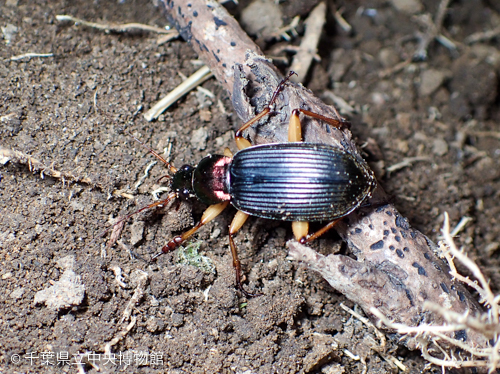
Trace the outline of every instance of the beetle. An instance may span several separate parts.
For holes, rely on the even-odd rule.
[[[318,237],[330,229],[341,219],[356,209],[370,197],[376,185],[376,179],[370,168],[346,150],[328,145],[302,142],[299,113],[324,121],[333,127],[340,128],[346,125],[346,120],[329,118],[300,108],[292,111],[289,124],[288,143],[274,143],[254,146],[242,135],[243,131],[270,113],[270,109],[293,72],[278,85],[265,109],[242,126],[235,134],[235,140],[239,151],[233,156],[227,147],[223,155],[208,155],[195,166],[185,165],[177,169],[152,150],[154,155],[167,165],[172,173],[171,192],[166,198],[147,207],[164,205],[174,198],[187,199],[194,198],[210,206],[204,212],[201,219],[193,228],[171,239],[154,258],[174,250],[203,226],[215,218],[230,204],[238,210],[229,227],[229,240],[236,277],[236,286],[247,296],[251,296],[241,285],[241,267],[233,237],[250,216],[292,222],[292,229],[297,242],[306,243]],[[310,222],[330,221],[327,225],[312,235],[308,235]]]

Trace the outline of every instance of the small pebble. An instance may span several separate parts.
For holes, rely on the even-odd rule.
[[[392,5],[400,12],[404,13],[408,15],[413,15],[422,12],[423,8],[423,7],[422,3],[418,0],[391,0]]]
[[[419,96],[424,97],[430,95],[433,93],[442,85],[449,75],[449,72],[438,70],[433,69],[429,69],[422,72],[421,77],[421,81],[419,89]]]
[[[194,131],[193,130],[191,141],[190,141],[193,148],[200,150],[205,150],[207,145],[208,131],[206,127],[202,127],[198,129]]]
[[[71,306],[79,305],[83,300],[85,293],[85,286],[81,282],[81,277],[72,270],[67,269],[62,275],[58,281],[57,281],[51,286],[43,290],[39,291],[35,294],[34,303],[35,304],[45,303],[48,308],[56,311],[62,308],[67,308]]]
[[[25,289],[21,287],[20,287],[18,288],[17,288],[13,291],[10,293],[10,297],[17,300],[18,299],[20,299],[24,293]]]
[[[131,226],[131,234],[130,243],[134,246],[138,244],[143,238],[144,234],[144,225],[145,227],[144,221],[136,221],[138,222],[134,222]]]
[[[11,43],[14,39],[18,31],[18,27],[12,24],[8,24],[4,27],[1,27],[1,29],[5,42],[7,45]]]
[[[245,30],[250,34],[266,37],[275,32],[282,27],[282,16],[281,9],[275,1],[269,0],[257,0],[254,1],[244,9],[241,14],[241,22]]]
[[[442,156],[446,154],[448,151],[448,145],[446,141],[442,139],[438,138],[436,140],[435,138],[433,142],[432,149],[433,153],[438,156]]]
[[[378,58],[381,64],[384,68],[389,68],[397,64],[400,60],[399,56],[393,48],[383,48],[379,51]]]
[[[151,317],[147,320],[146,324],[146,328],[149,332],[153,333],[157,333],[163,331],[165,326],[165,323],[160,319],[155,317]]]

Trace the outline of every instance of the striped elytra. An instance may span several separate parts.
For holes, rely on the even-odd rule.
[[[369,197],[376,183],[372,171],[361,163],[352,155],[345,151],[328,145],[307,143],[282,143],[255,146],[242,150],[236,153],[229,167],[228,191],[231,196],[231,204],[243,212],[264,218],[288,221],[330,221],[345,216],[360,206],[365,199]]]

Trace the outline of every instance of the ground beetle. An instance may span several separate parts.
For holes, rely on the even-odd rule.
[[[230,203],[238,210],[229,228],[229,241],[236,273],[236,284],[245,295],[250,296],[241,285],[241,267],[233,237],[250,215],[276,220],[291,221],[294,235],[299,242],[304,243],[311,241],[330,229],[342,218],[360,206],[371,194],[376,185],[374,174],[367,165],[345,150],[328,145],[301,142],[301,128],[299,113],[324,121],[336,128],[340,128],[346,124],[345,120],[329,118],[303,109],[293,109],[289,124],[289,143],[277,143],[254,146],[242,136],[242,132],[268,114],[278,95],[291,75],[291,73],[277,87],[269,103],[263,111],[242,126],[234,135],[239,151],[233,156],[227,148],[223,155],[210,155],[202,159],[197,166],[184,165],[178,170],[154,152],[169,168],[173,174],[171,187],[172,191],[167,198],[148,207],[164,205],[174,198],[188,199],[195,198],[210,206],[206,209],[200,221],[192,229],[170,240],[154,258],[175,249],[201,227],[219,215]],[[330,221],[326,226],[312,235],[308,235],[309,222]]]

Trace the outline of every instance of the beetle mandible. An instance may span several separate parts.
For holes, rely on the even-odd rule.
[[[233,237],[251,215],[274,220],[291,221],[294,235],[297,241],[305,243],[318,237],[330,229],[341,219],[356,209],[370,197],[376,185],[375,176],[369,167],[345,150],[328,145],[302,142],[299,113],[323,121],[336,128],[340,128],[346,124],[343,119],[334,119],[300,108],[292,111],[289,123],[288,143],[274,143],[254,146],[242,135],[243,131],[270,113],[271,108],[293,71],[278,85],[265,109],[242,126],[235,134],[235,140],[239,151],[233,156],[227,147],[223,155],[208,155],[195,166],[185,165],[177,169],[153,151],[153,154],[164,162],[173,174],[171,185],[172,192],[163,200],[148,207],[163,205],[175,198],[186,199],[195,198],[210,206],[204,212],[201,219],[193,228],[171,239],[154,258],[174,250],[203,226],[215,218],[230,204],[238,210],[229,227],[229,240],[236,276],[236,286],[247,296],[252,296],[241,285],[241,267]],[[309,222],[329,221],[328,225],[309,236]]]

